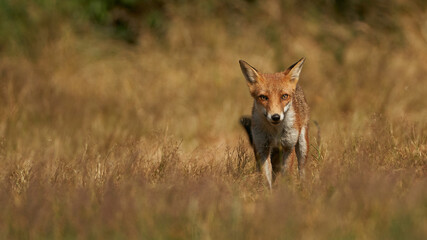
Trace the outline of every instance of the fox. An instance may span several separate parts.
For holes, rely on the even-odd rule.
[[[278,174],[284,175],[289,166],[290,153],[295,152],[297,158],[299,175],[300,179],[304,179],[305,173],[305,166],[309,148],[308,126],[309,118],[309,108],[302,89],[298,83],[305,58],[302,58],[284,71],[276,73],[262,73],[243,60],[239,60],[240,66],[253,100],[252,113],[251,117],[244,116],[239,120],[247,133],[255,154],[257,170],[262,172],[266,179],[270,190]]]

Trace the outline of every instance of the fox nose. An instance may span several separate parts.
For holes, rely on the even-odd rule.
[[[280,119],[280,115],[279,114],[275,114],[271,116],[271,118],[274,122],[278,122]]]

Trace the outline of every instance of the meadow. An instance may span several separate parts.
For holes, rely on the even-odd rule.
[[[61,3],[53,0],[0,0],[0,239],[426,239],[427,231],[427,5],[424,1],[347,0],[343,1],[232,1],[96,0]],[[299,80],[311,110],[310,135],[310,152],[304,182],[298,178],[295,163],[287,175],[276,180],[273,191],[269,191],[256,170],[253,153],[239,120],[240,116],[250,114],[252,101],[238,63],[241,58],[264,72],[282,71],[302,57],[307,58]]]

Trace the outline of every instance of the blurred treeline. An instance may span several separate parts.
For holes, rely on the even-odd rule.
[[[174,16],[194,21],[198,21],[202,19],[216,19],[222,22],[231,33],[240,26],[243,21],[259,28],[260,34],[264,35],[271,44],[277,44],[281,28],[288,28],[296,23],[289,20],[288,15],[298,15],[311,21],[332,21],[345,25],[351,29],[355,34],[366,26],[376,31],[387,34],[387,39],[401,45],[405,40],[400,31],[399,15],[406,14],[410,15],[412,10],[425,10],[427,6],[427,1],[423,0],[404,1],[400,0],[320,0],[316,1],[302,0],[286,0],[278,1],[281,12],[263,11],[263,6],[269,4],[269,1],[246,0],[229,1],[225,0],[80,0],[69,1],[47,0],[0,0],[0,53],[22,54],[33,57],[37,56],[37,50],[40,44],[47,44],[57,38],[60,33],[59,28],[65,24],[69,25],[80,34],[98,34],[102,37],[107,37],[120,40],[130,44],[137,44],[141,36],[148,34],[155,36],[167,46],[166,34]],[[330,43],[331,34],[318,34],[318,42],[328,42],[338,48],[337,57],[339,59],[339,48],[344,44],[338,36]]]

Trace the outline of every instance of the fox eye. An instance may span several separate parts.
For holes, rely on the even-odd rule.
[[[268,97],[264,95],[260,95],[259,98],[260,99],[264,101],[267,101],[268,99]]]
[[[283,94],[281,98],[283,99],[281,100],[285,100],[288,99],[289,95],[287,94]]]

